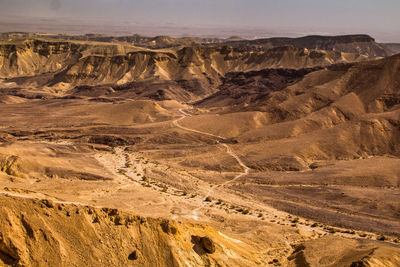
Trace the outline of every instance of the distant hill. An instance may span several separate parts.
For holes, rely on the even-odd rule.
[[[395,53],[400,53],[400,43],[385,43],[383,44],[382,44]]]
[[[373,38],[367,35],[354,35],[332,36],[325,36],[313,35],[297,38],[272,38],[226,42],[223,44],[234,46],[248,46],[264,48],[270,49],[269,48],[285,46],[293,46],[297,48],[301,48],[325,50],[336,51],[366,55],[370,57],[385,57],[394,54],[391,50],[384,46],[375,42]]]

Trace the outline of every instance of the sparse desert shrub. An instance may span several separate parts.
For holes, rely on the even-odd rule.
[[[212,198],[209,196],[208,195],[205,199],[206,202],[212,202]]]
[[[329,233],[332,233],[333,234],[337,232],[338,231],[334,228],[328,228]]]
[[[376,238],[378,239],[376,240],[383,241],[387,240],[387,237],[383,235],[382,235]]]
[[[290,222],[294,223],[298,223],[299,222],[299,218],[297,217],[295,218]]]
[[[115,225],[123,225],[125,222],[124,218],[123,218],[119,215],[117,215],[114,220]]]
[[[126,170],[122,169],[118,169],[118,173],[124,175],[126,175]]]
[[[218,200],[216,203],[218,205],[222,204],[223,202],[223,200],[219,199]]]
[[[313,228],[318,226],[318,223],[314,223],[310,226]]]
[[[263,215],[264,214],[260,213],[258,215],[259,218],[263,217]]]
[[[315,162],[311,164],[310,163],[309,168],[312,170],[319,168],[318,167],[318,163]]]
[[[250,210],[249,212],[249,209],[243,209],[242,212],[242,214],[246,215],[249,214]]]

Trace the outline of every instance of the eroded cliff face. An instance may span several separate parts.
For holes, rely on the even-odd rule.
[[[7,43],[0,44],[0,60],[1,64],[0,75],[4,78],[9,78],[47,73],[57,74],[47,82],[52,83],[65,82],[75,84],[120,84],[149,79],[168,81],[196,81],[204,87],[213,86],[220,83],[220,78],[229,72],[258,70],[266,68],[289,68],[296,69],[319,66],[325,66],[329,64],[365,60],[366,56],[329,51],[331,52],[312,50],[302,48],[284,47],[267,50],[256,50],[237,48],[226,46],[213,47],[191,46],[168,50],[149,50],[121,44],[101,44],[66,41],[49,41],[34,39],[21,42]]]
[[[257,248],[241,241],[232,240],[216,231],[212,227],[166,220],[140,217],[125,213],[115,209],[97,208],[71,204],[54,202],[47,200],[28,199],[0,196],[0,265],[11,266],[255,266],[265,264]]]
[[[6,78],[20,76],[30,76],[42,73],[60,71],[73,62],[74,62],[81,56],[80,52],[85,48],[85,46],[69,42],[59,41],[28,40],[18,43],[0,44],[0,77],[4,77]]]
[[[330,64],[364,60],[366,57],[338,52],[312,51],[290,47],[285,47],[262,51],[250,51],[226,47],[209,48],[211,47],[186,47],[174,52],[139,51],[113,57],[100,55],[83,57],[66,72],[66,81],[73,83],[115,83],[122,84],[134,81],[153,78],[164,80],[180,81],[185,80],[197,80],[204,84],[218,84],[220,80],[226,73],[234,71],[248,71],[269,68],[289,68],[296,69],[319,66],[326,66]]]

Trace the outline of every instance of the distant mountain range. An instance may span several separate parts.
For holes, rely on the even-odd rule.
[[[252,40],[243,39],[237,36],[233,36],[227,39],[191,37],[176,38],[167,36],[163,36],[149,37],[140,35],[120,36],[111,36],[99,34],[73,35],[52,34],[13,32],[0,34],[2,39],[7,40],[11,39],[44,38],[71,40],[79,41],[116,42],[128,43],[135,46],[156,49],[169,48],[179,46],[203,46],[219,46],[223,45],[235,47],[257,49],[259,50],[285,46],[292,46],[296,48],[302,48],[344,52],[365,55],[369,57],[386,57],[400,52],[400,44],[391,43],[389,44],[378,44],[372,36],[364,35],[321,36],[317,35],[308,36],[297,38],[279,37],[258,39]]]

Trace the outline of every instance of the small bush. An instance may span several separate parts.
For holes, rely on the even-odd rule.
[[[122,169],[118,169],[118,173],[124,175],[126,175],[126,170]]]
[[[388,240],[387,239],[387,237],[383,235],[382,235],[378,237],[377,240],[382,241]]]
[[[311,226],[312,228],[317,227],[318,227],[318,223],[313,223]]]
[[[205,199],[206,202],[212,202],[212,198],[209,196],[208,195]]]
[[[249,209],[243,209],[242,212],[242,214],[246,215],[249,214],[250,210],[249,212]]]
[[[294,223],[298,223],[299,222],[299,218],[297,217],[295,218],[290,222]]]
[[[328,228],[329,233],[333,233],[332,234],[337,232],[338,231],[334,228]]]

